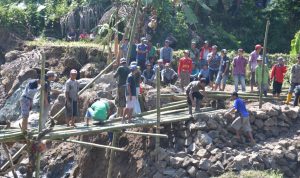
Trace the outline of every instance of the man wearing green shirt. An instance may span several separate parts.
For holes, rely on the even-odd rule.
[[[267,66],[268,65],[265,65],[264,74],[262,77],[262,65],[263,67],[262,59],[260,56],[257,60],[257,64],[259,65],[256,66],[255,73],[255,78],[258,85],[259,90],[260,92],[260,86],[261,88],[262,86],[262,89],[264,96],[267,96],[267,92],[269,87],[269,70]],[[262,80],[263,78],[263,82],[261,87],[261,85]]]
[[[85,117],[87,127],[89,124],[89,120],[92,119],[96,121],[99,121],[99,123],[103,123],[105,121],[109,119],[109,117],[115,113],[116,108],[113,102],[112,101],[104,100],[97,100],[93,102],[87,110]]]

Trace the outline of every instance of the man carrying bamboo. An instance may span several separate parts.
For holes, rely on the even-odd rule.
[[[68,128],[71,124],[71,126],[75,127],[75,117],[79,116],[78,115],[78,98],[79,84],[77,80],[76,79],[77,75],[77,71],[74,69],[73,68],[70,72],[70,77],[67,81],[65,85],[65,96],[66,104],[65,102],[66,112],[66,123]]]
[[[204,92],[200,93],[200,89],[201,90],[205,91],[206,79],[204,78],[202,78],[198,81],[194,81],[190,82],[186,89],[187,103],[188,103],[189,113],[190,116],[193,117],[192,112],[192,107],[195,106],[195,112],[199,112],[200,110],[200,103],[203,98],[204,94],[205,94]]]
[[[248,135],[252,145],[256,144],[255,143],[255,141],[253,138],[251,126],[250,124],[249,113],[246,108],[244,101],[238,97],[238,93],[237,92],[233,92],[231,96],[231,99],[234,100],[234,103],[232,108],[228,110],[225,114],[225,116],[231,113],[236,112],[239,114],[239,118],[238,116],[232,123],[231,126],[235,129],[236,133],[236,138],[241,142],[240,131],[242,128]]]

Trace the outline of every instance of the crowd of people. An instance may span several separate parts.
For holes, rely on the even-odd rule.
[[[140,84],[142,83],[155,87],[159,81],[162,86],[173,85],[178,85],[186,95],[189,110],[189,114],[193,117],[192,107],[195,107],[195,112],[199,112],[201,100],[205,97],[205,89],[224,91],[231,72],[234,80],[234,91],[232,94],[233,106],[226,114],[236,111],[241,115],[232,123],[232,127],[237,130],[237,137],[239,138],[239,131],[242,127],[248,134],[251,142],[255,142],[252,135],[249,120],[249,116],[244,102],[238,97],[239,83],[243,92],[246,91],[246,69],[249,65],[250,75],[250,92],[254,91],[256,84],[266,97],[270,83],[272,81],[273,97],[279,97],[281,92],[285,74],[289,70],[291,71],[290,88],[285,103],[289,105],[293,92],[295,95],[294,106],[298,105],[300,97],[300,54],[297,56],[298,62],[289,69],[285,66],[285,60],[280,56],[270,70],[266,64],[263,71],[264,62],[261,54],[262,46],[258,44],[250,55],[249,59],[244,58],[244,49],[237,49],[237,55],[231,60],[227,55],[227,49],[222,49],[218,54],[218,47],[214,44],[211,48],[209,44],[206,40],[202,48],[198,49],[195,42],[191,42],[191,49],[183,51],[183,55],[177,62],[178,66],[175,71],[171,64],[175,60],[173,56],[173,50],[169,44],[169,40],[165,40],[163,48],[156,49],[148,39],[142,38],[140,43],[136,42],[129,51],[129,40],[126,38],[120,46],[121,57],[120,64],[114,74],[114,76],[117,80],[117,95],[114,102],[106,100],[102,100],[96,99],[91,101],[85,114],[86,124],[88,127],[90,118],[100,122],[107,120],[114,115],[122,118],[122,123],[132,123],[133,113],[141,113],[138,97],[141,91]],[[66,81],[65,88],[65,92],[66,122],[67,126],[75,126],[75,118],[78,117],[78,100],[79,84],[77,80],[77,71],[73,68],[70,72],[70,78]],[[33,98],[40,85],[40,79],[30,80],[27,85],[20,100],[21,104],[22,125],[19,126],[26,132],[27,127],[29,112],[31,110]],[[44,102],[45,112],[43,118],[43,128],[48,117],[50,102],[50,82],[56,79],[56,74],[52,71],[47,71],[45,78],[45,97]],[[129,52],[130,58],[126,58]],[[241,119],[246,122],[240,122]]]

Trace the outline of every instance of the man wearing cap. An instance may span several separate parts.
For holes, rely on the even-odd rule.
[[[46,73],[45,80],[45,88],[44,105],[44,112],[42,118],[42,126],[43,130],[45,127],[45,123],[46,123],[48,119],[48,115],[50,110],[50,97],[51,87],[50,82],[54,81],[56,79],[57,75],[54,71],[49,71]]]
[[[199,69],[199,55],[200,53],[198,48],[196,48],[196,43],[197,42],[193,41],[191,43],[191,48],[189,52],[190,52],[190,57],[195,64],[198,69]]]
[[[255,74],[255,78],[257,82],[259,91],[262,90],[262,91],[265,97],[266,95],[267,97],[267,92],[269,88],[269,70],[266,64],[265,65],[264,73],[263,75],[262,69],[263,65],[263,61],[261,60],[263,60],[261,56],[260,55],[257,59],[257,63],[258,65],[256,67]]]
[[[227,51],[226,49],[222,49],[221,52],[221,63],[219,69],[218,75],[216,81],[215,90],[217,90],[219,86],[219,90],[221,91],[224,91],[229,74],[229,68],[230,62],[228,57],[227,56]]]
[[[69,128],[70,124],[71,126],[75,127],[75,117],[79,116],[78,115],[78,101],[79,95],[78,97],[79,88],[79,84],[77,80],[76,79],[77,75],[77,71],[74,69],[73,68],[70,72],[70,77],[66,82],[65,87],[65,91],[66,105],[65,103],[66,109],[66,123]]]
[[[257,64],[257,59],[260,55],[260,54],[262,47],[260,44],[257,44],[254,51],[250,53],[249,60],[249,65],[251,73],[250,84],[251,88],[251,92],[253,92],[253,88],[256,82],[255,81],[255,72]]]
[[[290,81],[291,85],[289,89],[289,91],[286,102],[284,103],[289,104],[289,101],[290,103],[292,97],[292,93],[293,93],[296,86],[299,85],[300,85],[300,55],[299,53],[297,57],[298,61],[298,62],[292,66],[291,73]]]
[[[160,59],[163,59],[163,62],[164,64],[169,63],[173,61],[173,50],[170,46],[169,48],[169,42],[170,44],[169,40],[165,40],[164,47],[163,46],[160,50]]]
[[[217,53],[217,47],[215,44],[212,48],[212,52],[208,54],[207,59],[208,57],[208,64],[209,72],[210,86],[212,90],[214,89],[213,82],[216,78],[218,74],[220,63],[221,60],[219,55]]]
[[[284,80],[285,73],[287,72],[287,68],[284,64],[284,59],[281,57],[280,56],[277,60],[278,63],[274,65],[273,66],[271,70],[270,76],[270,80],[273,80],[273,97],[279,97],[282,89],[282,85]]]
[[[125,94],[126,88],[126,82],[129,72],[130,74],[130,69],[127,67],[126,60],[125,58],[121,58],[120,61],[121,65],[117,68],[117,70],[114,74],[114,78],[116,78],[118,79],[117,84],[118,85],[117,92],[117,96],[115,100],[116,106],[118,107],[117,116],[120,117],[122,116],[124,108],[125,108],[126,104],[126,98]]]
[[[209,42],[207,41],[205,41],[203,46],[201,47],[199,59],[200,60],[199,62],[199,66],[198,66],[200,70],[202,69],[203,65],[207,64],[207,58],[208,54],[213,50],[211,49],[213,48],[209,47]]]
[[[136,51],[137,51],[136,61],[138,66],[140,67],[142,71],[146,68],[145,63],[146,65],[147,51],[148,53],[147,48],[146,42],[147,44],[147,40],[144,36],[142,39],[141,37],[141,43],[137,45]]]
[[[202,78],[198,81],[194,81],[190,82],[186,89],[187,103],[188,103],[189,113],[191,117],[192,115],[192,107],[194,104],[195,108],[195,112],[199,112],[200,110],[200,103],[203,98],[204,94],[205,93],[200,93],[200,89],[201,90],[205,91],[206,79],[204,78]]]
[[[137,66],[135,65],[130,65],[130,67],[131,73],[128,75],[126,87],[126,107],[124,110],[122,119],[122,123],[124,124],[126,120],[127,117],[129,123],[130,122],[131,122],[133,110],[137,99],[137,92],[136,88],[137,84],[136,85],[135,75],[137,71]]]
[[[178,69],[178,74],[180,78],[181,85],[181,89],[184,90],[184,86],[185,87],[189,84],[190,80],[190,76],[192,71],[192,61],[189,57],[189,52],[188,50],[184,50],[184,57],[183,57],[179,60]]]
[[[173,86],[176,82],[178,78],[178,76],[176,72],[171,68],[170,63],[166,63],[165,66],[165,67],[161,72],[161,76],[163,85],[167,85],[172,84]]]
[[[252,145],[256,144],[252,134],[252,129],[250,124],[249,113],[246,108],[244,101],[238,97],[238,93],[237,92],[233,92],[231,96],[231,100],[234,100],[234,103],[232,108],[227,111],[224,115],[229,115],[229,114],[234,112],[238,114],[239,116],[232,122],[231,126],[235,129],[236,133],[236,138],[241,142],[240,131],[242,129],[247,133]]]
[[[233,60],[232,64],[233,68],[233,73],[235,89],[235,92],[238,92],[238,87],[239,83],[240,83],[242,87],[242,91],[245,92],[246,90],[245,80],[246,70],[247,63],[248,63],[246,59],[243,55],[244,51],[243,49],[238,49],[238,56],[236,56]]]
[[[150,62],[147,62],[147,68],[143,71],[142,76],[145,84],[152,86],[154,86],[155,83],[154,82],[155,73],[153,69],[152,71],[152,66]]]

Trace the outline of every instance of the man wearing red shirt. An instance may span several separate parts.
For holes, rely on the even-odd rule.
[[[278,63],[273,66],[271,70],[270,77],[271,80],[273,80],[273,97],[277,96],[278,97],[279,97],[281,92],[283,80],[284,80],[284,76],[287,71],[287,67],[284,64],[284,59],[281,57],[280,57],[276,60],[278,60]]]
[[[211,49],[213,48],[209,47],[209,42],[207,41],[205,41],[203,47],[201,47],[200,51],[199,66],[198,66],[200,70],[202,69],[204,65],[207,65],[207,58],[208,54],[213,50]]]
[[[184,53],[184,57],[183,57],[179,60],[178,71],[178,76],[180,77],[181,81],[181,88],[184,89],[184,87],[188,85],[190,81],[190,77],[192,70],[192,59],[189,58],[189,50],[185,50]]]

